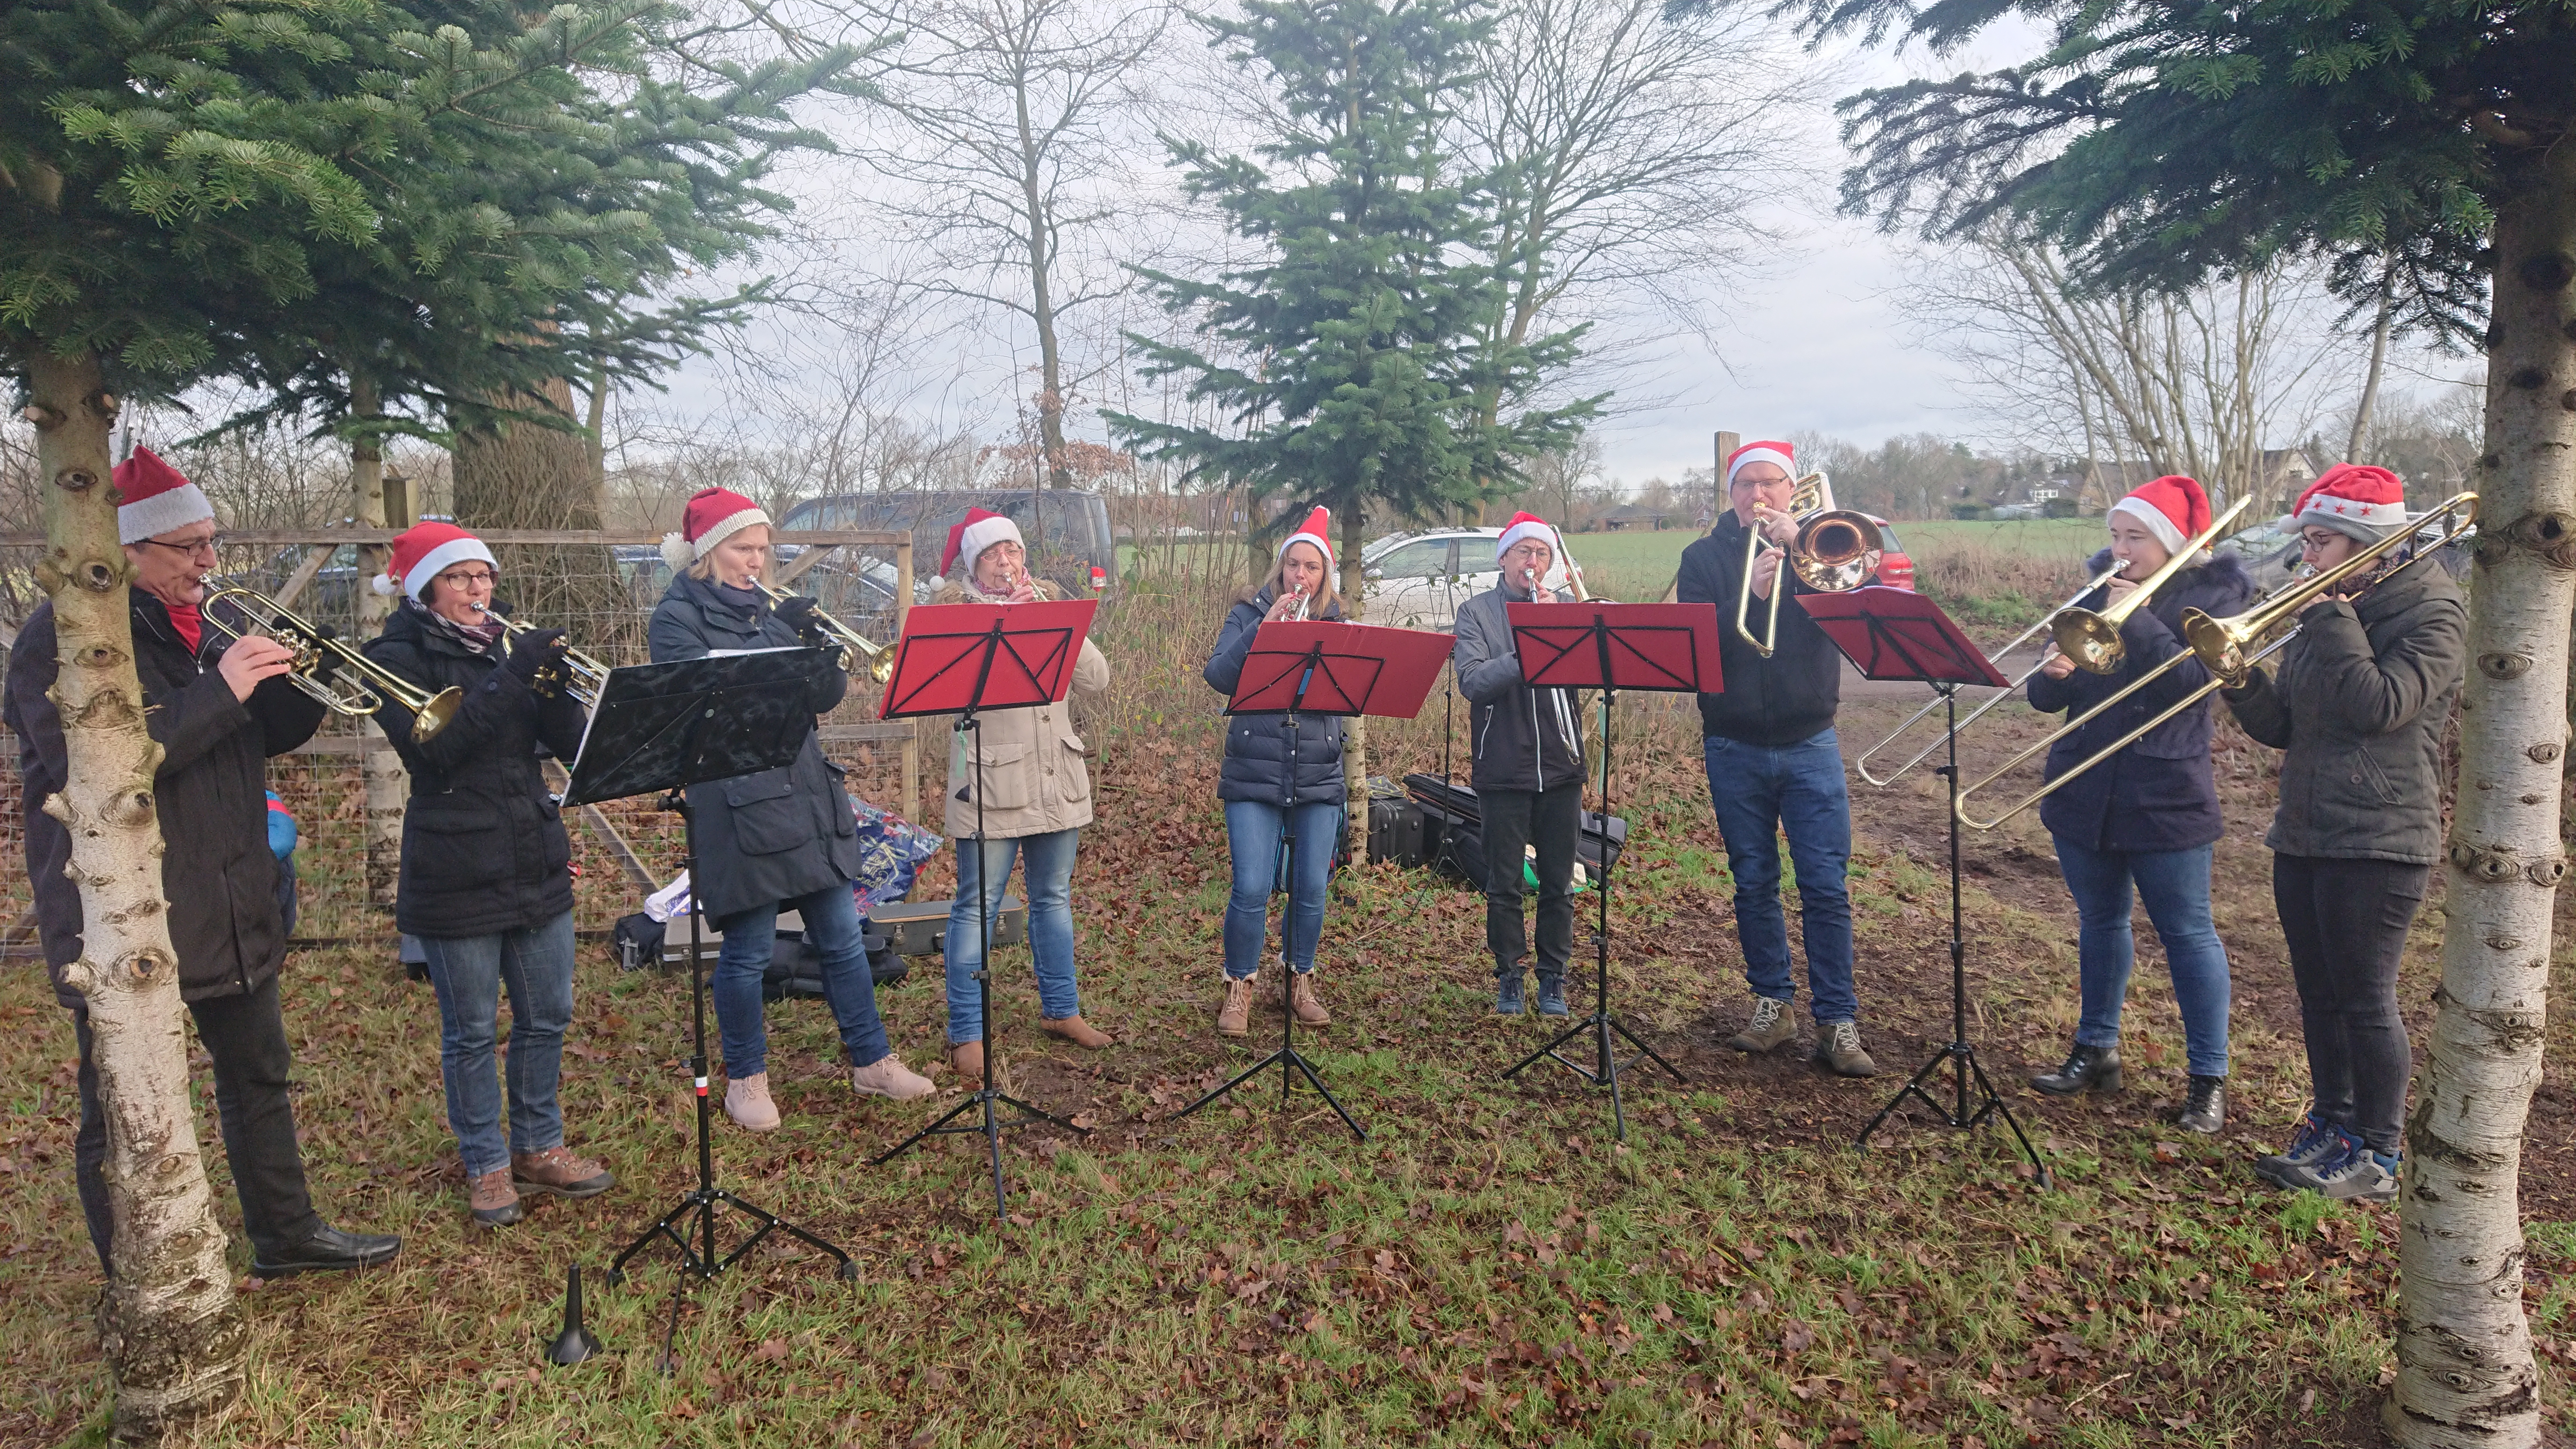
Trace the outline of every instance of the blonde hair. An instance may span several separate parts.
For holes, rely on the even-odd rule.
[[[1325,564],[1319,588],[1309,604],[1310,617],[1322,617],[1328,608],[1337,604],[1339,600],[1335,571],[1330,565],[1329,556],[1319,560]],[[1274,601],[1284,595],[1285,548],[1281,548],[1261,587],[1269,591]],[[1301,538],[1297,543],[1306,544]]]

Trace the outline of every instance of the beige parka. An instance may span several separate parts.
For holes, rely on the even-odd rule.
[[[1102,652],[1086,637],[1076,662],[1067,700],[1058,704],[980,712],[977,731],[953,731],[945,825],[952,840],[977,836],[976,762],[969,758],[969,739],[980,736],[983,797],[981,834],[988,839],[1019,838],[1084,827],[1094,819],[1087,761],[1093,753],[1074,730],[1071,715],[1072,697],[1099,696],[1109,685],[1109,668]],[[935,603],[997,603],[967,580],[944,580]],[[1042,599],[1059,600],[1065,595],[1052,581],[1040,579],[1035,584]]]

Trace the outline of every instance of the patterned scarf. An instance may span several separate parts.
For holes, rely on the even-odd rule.
[[[402,602],[405,609],[414,613],[419,621],[432,632],[455,642],[475,654],[489,653],[502,639],[507,629],[498,615],[488,615],[483,623],[471,626],[460,624],[411,598],[405,597]]]

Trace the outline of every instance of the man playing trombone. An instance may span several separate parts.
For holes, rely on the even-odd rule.
[[[1780,888],[1778,837],[1785,832],[1799,888],[1818,1063],[1843,1076],[1866,1077],[1877,1073],[1858,1031],[1853,939],[1846,874],[1851,845],[1850,803],[1834,723],[1843,656],[1803,609],[1778,609],[1767,651],[1742,628],[1720,628],[1724,693],[1699,695],[1710,794],[1735,881],[1734,914],[1754,1002],[1749,1023],[1727,1043],[1745,1052],[1769,1052],[1795,1042],[1794,987]],[[1794,455],[1788,443],[1756,440],[1736,449],[1724,463],[1729,506],[1710,533],[1683,551],[1675,597],[1745,613],[1751,600],[1770,600],[1776,588],[1805,589],[1782,569],[1800,527],[1792,508]]]
[[[296,650],[244,628],[227,644],[199,611],[219,555],[213,510],[204,493],[153,453],[140,448],[113,473],[123,551],[133,575],[130,602],[134,657],[149,735],[164,751],[153,780],[163,840],[162,883],[182,991],[212,1064],[222,1135],[252,1251],[252,1273],[263,1278],[378,1265],[396,1256],[399,1237],[343,1231],[322,1222],[310,1199],[289,1097],[292,1055],[280,1008],[278,979],[287,945],[267,831],[265,759],[303,744],[324,718],[323,703],[293,683]],[[66,870],[72,845],[64,826],[41,808],[66,782],[68,763],[61,718],[49,694],[60,669],[51,601],[32,613],[9,655],[4,716],[19,741],[27,864],[40,936],[57,996],[74,1016],[81,1115],[74,1160],[81,1204],[102,1266],[113,1275],[113,1225],[103,1171],[108,1142],[85,1000],[62,975],[82,951],[82,901]]]

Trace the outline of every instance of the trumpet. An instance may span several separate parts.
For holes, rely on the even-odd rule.
[[[2423,547],[2415,547],[2418,527],[2371,545],[2334,566],[2284,586],[2246,610],[2223,619],[2192,608],[2183,614],[2184,633],[2190,645],[2040,740],[2019,751],[1997,769],[1959,793],[1954,809],[1961,824],[1989,831],[2069,783],[2222,688],[2242,687],[2256,666],[2297,638],[2297,626],[2265,645],[2259,641],[2319,599],[2402,548],[2412,548],[2408,556],[2358,591],[2364,593],[2465,535],[2476,524],[2477,494],[2463,491],[2426,512],[2424,519],[2465,509],[2465,516]],[[1988,821],[1979,821],[1966,814],[1967,799],[2031,757],[2125,700],[2186,661],[2198,661],[2212,676],[2207,682]]]
[[[891,677],[895,655],[891,646],[875,643],[845,623],[818,608],[811,617],[840,651],[843,669],[854,669],[859,661],[865,661],[867,675],[877,683],[883,684]],[[788,596],[755,576],[749,581],[767,600],[774,610]]]
[[[2118,670],[2126,654],[2120,635],[2121,624],[2149,601],[2155,591],[2194,561],[2251,502],[2251,496],[2239,499],[2195,537],[2187,541],[2127,597],[2099,611],[2070,607],[2062,610],[2050,621],[2055,647],[2088,672],[2104,675]]]
[[[412,738],[423,742],[442,730],[462,704],[462,691],[452,686],[433,693],[395,674],[258,590],[232,586],[212,592],[200,605],[203,624],[235,642],[255,635],[270,638],[294,651],[287,677],[292,685],[336,714],[354,718],[372,716],[389,702],[400,705],[413,716]],[[334,685],[314,677],[327,660],[332,669],[349,671],[360,682]],[[217,604],[227,605],[235,619],[218,612]]]
[[[1797,580],[1816,592],[1844,592],[1870,582],[1883,556],[1884,542],[1875,524],[1864,514],[1834,507],[1829,475],[1820,469],[1800,477],[1793,483],[1788,512],[1801,521],[1785,560]],[[1775,577],[1764,631],[1758,638],[1747,625],[1753,593],[1753,564],[1769,541],[1758,526],[1749,527],[1735,620],[1736,632],[1765,659],[1775,652],[1781,599],[1787,592],[1786,581]]]
[[[596,709],[609,668],[583,651],[567,646],[558,663],[542,669],[531,682],[534,688],[547,695],[563,690],[586,708]],[[537,626],[520,623],[497,608],[486,607],[481,610],[487,620],[498,622],[511,638],[514,650],[525,636],[538,631]]]
[[[1871,774],[1868,763],[1925,718],[1943,707],[1944,700],[1937,696],[1853,761],[1855,770],[1867,783],[1884,788],[1942,748],[1953,732],[1947,732],[1883,777]],[[2102,587],[2126,566],[2116,559],[2073,595],[1989,656],[1988,663],[1996,665],[2040,633],[2048,630],[2059,612],[2076,607],[2081,600]],[[2046,663],[2044,650],[2042,659],[2012,679],[2008,687],[1996,693],[1957,723],[1956,732],[1963,732],[2025,684]]]

